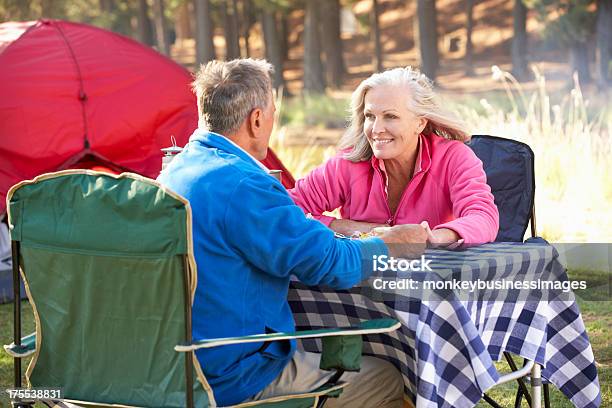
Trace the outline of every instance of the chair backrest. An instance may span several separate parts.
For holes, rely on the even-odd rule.
[[[186,407],[186,357],[174,351],[174,346],[187,340],[186,324],[197,281],[191,241],[191,214],[188,202],[151,180],[126,172],[118,176],[83,170],[69,170],[41,176],[13,187],[8,193],[8,208],[12,239],[20,243],[20,262],[23,277],[36,320],[37,350],[25,375],[32,386],[61,387],[66,399],[104,404],[155,407]],[[194,390],[196,406],[206,407],[215,401],[196,358],[192,356],[195,373]]]
[[[527,144],[513,140],[487,135],[473,135],[468,145],[483,163],[488,183],[491,188],[500,216],[500,226],[496,241],[513,242],[522,242],[529,222],[532,222],[532,235],[535,235],[535,223],[534,206],[535,186],[534,153]]]

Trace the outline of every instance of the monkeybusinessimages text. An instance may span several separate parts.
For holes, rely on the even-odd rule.
[[[466,291],[473,292],[479,290],[547,290],[567,292],[574,290],[585,290],[587,286],[586,281],[561,281],[537,280],[514,280],[510,279],[490,280],[459,280],[455,279],[443,280],[417,280],[410,278],[400,278],[378,277],[373,279],[372,286],[378,290],[416,290],[420,289],[431,290],[441,290]],[[432,260],[427,258],[423,255],[417,259],[396,258],[385,255],[374,255],[372,259],[372,270],[376,276],[376,272],[433,272],[431,265]]]

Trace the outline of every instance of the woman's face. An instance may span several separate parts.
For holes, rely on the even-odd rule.
[[[368,90],[365,96],[364,115],[364,132],[376,158],[383,160],[410,158],[415,153],[418,145],[418,136],[424,128],[427,122],[425,118],[420,118],[408,110],[409,89],[405,87],[400,87],[389,85],[381,85]]]

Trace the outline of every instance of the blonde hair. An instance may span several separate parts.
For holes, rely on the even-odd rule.
[[[372,155],[372,149],[363,131],[365,96],[370,89],[383,85],[392,85],[398,87],[406,87],[410,91],[407,97],[408,109],[418,116],[427,119],[427,124],[422,132],[426,134],[433,133],[450,140],[468,141],[470,137],[466,124],[453,114],[442,108],[433,90],[433,82],[418,70],[409,66],[405,68],[396,68],[373,74],[368,78],[361,82],[352,95],[351,102],[351,115],[349,127],[339,142],[339,149],[351,149],[343,156],[348,160],[355,162],[369,160]]]

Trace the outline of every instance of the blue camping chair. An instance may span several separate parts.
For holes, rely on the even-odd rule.
[[[489,135],[474,135],[467,144],[482,162],[487,178],[487,182],[491,188],[495,202],[499,210],[500,224],[496,242],[523,242],[528,225],[530,225],[531,237],[524,242],[536,242],[547,243],[544,239],[537,237],[535,213],[535,185],[534,154],[531,148],[527,144],[513,140]],[[519,387],[515,399],[515,408],[520,408],[523,396],[532,408],[532,399],[524,380],[523,376],[516,378]],[[519,371],[515,361],[510,353],[504,351],[504,355],[513,373]],[[545,408],[550,408],[549,385],[545,382],[543,386],[544,402]],[[495,408],[502,408],[499,404],[490,397],[484,393],[483,399]],[[525,359],[522,371],[529,363]],[[535,399],[539,401],[539,395]]]

